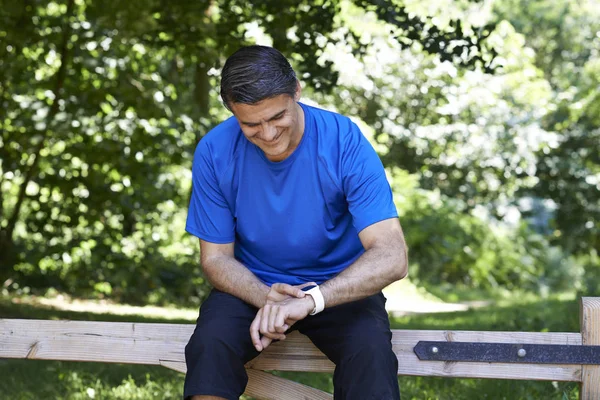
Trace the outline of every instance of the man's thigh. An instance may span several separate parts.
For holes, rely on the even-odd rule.
[[[259,354],[255,349],[250,338],[249,328],[257,312],[256,308],[231,295],[214,289],[201,306],[196,328],[185,349],[187,369],[184,391],[186,397],[198,394],[210,395],[237,399],[243,392],[247,383],[247,375],[243,365]]]
[[[392,335],[385,306],[385,297],[380,293],[365,299],[330,308],[315,316],[310,316],[298,324],[298,330],[309,337],[313,342],[336,366],[334,381],[335,399],[376,399],[383,400],[399,398],[397,375],[398,364],[396,356],[393,352],[391,342]]]

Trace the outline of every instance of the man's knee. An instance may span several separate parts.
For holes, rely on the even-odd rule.
[[[222,357],[234,357],[246,361],[252,358],[257,354],[250,339],[249,331],[234,328],[222,329],[217,326],[208,324],[198,326],[185,348],[185,353],[186,359],[193,359],[202,353],[206,356],[219,358]]]
[[[354,341],[350,341],[351,345],[346,346],[334,374],[334,386],[335,398],[347,400],[364,400],[368,399],[387,400],[398,400],[400,396],[397,377],[398,361],[389,340],[382,338],[377,339],[373,337]]]
[[[185,348],[185,352],[186,360],[192,356],[209,351],[214,351],[218,349],[224,344],[215,330],[209,326],[203,327],[199,326],[194,332]]]
[[[244,366],[246,353],[239,345],[232,336],[215,334],[214,330],[207,329],[206,332],[202,330],[196,331],[185,348],[185,354],[187,370],[184,388],[184,394],[193,396],[184,398],[195,400],[215,400],[240,398],[247,383],[248,378]],[[211,393],[212,395],[197,395],[193,393]]]
[[[344,351],[341,357],[340,363],[360,363],[367,368],[371,365],[378,365],[380,366],[393,364],[397,366],[397,359],[395,353],[393,352],[391,343],[387,338],[380,335],[373,335],[375,336],[352,340],[345,346]]]
[[[336,364],[340,373],[357,381],[368,381],[379,380],[379,378],[390,379],[396,376],[398,368],[398,360],[392,348],[391,342],[386,335],[378,334],[374,334],[370,336],[359,336],[347,341],[340,355],[340,358]]]

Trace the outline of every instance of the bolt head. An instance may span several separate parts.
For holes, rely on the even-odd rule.
[[[517,353],[518,357],[525,357],[527,353],[525,349],[521,348],[522,349],[519,349]]]
[[[439,351],[438,347],[435,347],[435,346],[431,348],[432,353],[437,354]]]

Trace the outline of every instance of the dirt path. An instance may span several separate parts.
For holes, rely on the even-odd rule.
[[[422,313],[436,313],[465,311],[471,308],[483,307],[490,302],[470,302],[469,304],[461,303],[448,303],[443,301],[413,284],[408,280],[403,280],[394,283],[383,290],[384,294],[387,299],[386,308],[391,315],[398,316]]]

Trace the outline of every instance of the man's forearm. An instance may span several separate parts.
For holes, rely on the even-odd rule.
[[[233,257],[226,255],[219,255],[203,261],[203,268],[205,275],[211,284],[217,289],[230,294],[241,299],[246,302],[258,308],[264,307],[269,287],[263,283],[247,268]]]
[[[407,259],[405,246],[401,251],[391,251],[388,247],[373,248],[366,251],[350,266],[335,277],[319,286],[325,301],[325,307],[330,307],[362,299],[377,293],[390,284],[405,277],[407,273]]]

